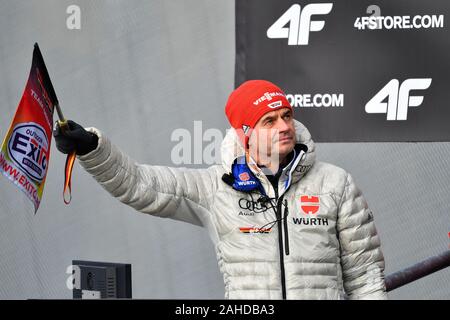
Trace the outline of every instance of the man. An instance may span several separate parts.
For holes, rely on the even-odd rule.
[[[309,132],[301,123],[293,119],[293,110],[281,89],[268,81],[252,80],[244,83],[230,94],[225,111],[234,130],[229,130],[222,144],[222,164],[203,169],[191,169],[137,164],[111,143],[105,135],[95,128],[84,129],[74,122],[70,123],[71,130],[63,133],[57,126],[54,133],[58,149],[65,153],[76,150],[81,164],[106,190],[121,201],[144,213],[180,220],[205,227],[214,243],[220,270],[224,276],[226,298],[235,299],[386,299],[384,279],[384,261],[372,214],[350,175],[341,168],[315,160],[315,148]]]

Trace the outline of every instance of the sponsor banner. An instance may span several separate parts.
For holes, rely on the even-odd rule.
[[[450,116],[450,109],[446,107],[450,97],[449,85],[450,62],[447,58],[450,48],[450,32],[447,20],[450,16],[450,2],[434,0],[363,1],[359,0],[325,1],[248,0],[236,2],[236,44],[235,87],[249,79],[266,79],[280,86],[285,92],[288,100],[294,108],[294,116],[308,127],[316,142],[450,141],[450,127],[447,123]]]
[[[12,122],[1,147],[0,158],[0,171],[21,190],[22,190],[33,203],[36,212],[39,206],[42,196],[49,163],[52,132],[53,114],[54,105],[58,102],[39,49],[36,43],[34,50],[31,71],[21,99]]]

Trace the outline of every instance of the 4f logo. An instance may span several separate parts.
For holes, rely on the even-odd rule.
[[[432,79],[430,78],[416,78],[412,79],[406,79],[401,85],[398,79],[393,79],[386,84],[365,106],[365,111],[368,113],[387,113],[387,120],[407,120],[407,115],[408,107],[417,107],[422,104],[424,97],[422,96],[414,96],[410,95],[410,90],[425,90],[431,85]],[[387,99],[387,102],[383,102]]]
[[[320,20],[314,21],[310,20],[313,15],[326,15],[332,10],[333,4],[331,3],[316,3],[307,5],[301,10],[300,4],[293,4],[267,31],[267,37],[272,39],[281,38],[288,38],[288,45],[307,45],[309,41],[309,33],[320,31],[324,28],[325,21]],[[288,24],[289,22],[289,27],[284,27]]]

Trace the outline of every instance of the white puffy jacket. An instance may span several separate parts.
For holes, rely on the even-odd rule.
[[[340,168],[326,163],[315,161],[315,148],[309,132],[300,122],[295,121],[297,140],[296,155],[280,176],[277,195],[268,179],[257,166],[249,165],[251,172],[258,178],[266,194],[263,198],[259,192],[244,192],[236,190],[222,180],[223,175],[231,172],[231,167],[235,159],[244,153],[234,130],[229,130],[222,144],[222,165],[215,165],[205,169],[191,169],[137,164],[115,146],[98,129],[88,128],[100,137],[97,149],[79,158],[81,164],[105,189],[115,197],[139,211],[161,217],[176,219],[205,227],[214,243],[220,270],[224,278],[226,298],[235,299],[353,299],[385,299],[384,260],[372,214],[363,196],[348,173]]]

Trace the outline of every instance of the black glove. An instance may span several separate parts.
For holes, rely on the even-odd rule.
[[[64,154],[68,154],[75,150],[77,155],[84,155],[96,149],[98,142],[98,137],[93,133],[87,131],[81,126],[72,120],[68,120],[68,128],[61,129],[58,122],[56,123],[53,131],[53,135],[55,139],[57,149]]]

